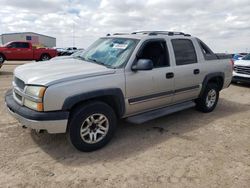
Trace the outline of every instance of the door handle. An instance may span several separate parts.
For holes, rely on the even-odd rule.
[[[166,73],[166,79],[170,79],[174,77],[174,73],[172,72],[168,72],[170,73]]]
[[[199,74],[200,72],[200,70],[198,69],[194,69],[193,74]]]

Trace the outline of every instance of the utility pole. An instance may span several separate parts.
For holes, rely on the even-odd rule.
[[[73,46],[71,47],[75,47],[75,22],[73,22]]]

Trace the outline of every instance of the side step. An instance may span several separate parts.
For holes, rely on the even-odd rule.
[[[139,124],[155,119],[163,116],[177,112],[183,110],[190,108],[195,106],[195,103],[193,101],[190,101],[186,102],[174,105],[159,109],[147,112],[137,115],[132,116],[127,118],[126,121],[131,122],[129,123]]]

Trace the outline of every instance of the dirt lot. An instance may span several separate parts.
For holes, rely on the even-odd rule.
[[[116,136],[107,147],[93,153],[81,153],[74,149],[66,140],[64,134],[54,135],[42,134],[26,129],[22,129],[19,125],[8,113],[4,104],[4,94],[11,84],[13,70],[19,63],[14,62],[5,64],[0,72],[0,187],[179,187],[227,187],[248,188],[250,184],[250,85],[232,85],[221,93],[221,98],[215,111],[209,114],[204,114],[191,109],[165,117],[140,125],[135,125],[120,121]]]

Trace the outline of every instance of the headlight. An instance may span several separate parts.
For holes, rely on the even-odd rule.
[[[46,88],[41,86],[27,86],[25,92],[26,96],[24,100],[24,106],[25,106],[34,110],[39,111],[43,111],[43,98]]]
[[[43,98],[46,88],[45,87],[37,86],[27,86],[26,91],[25,93],[31,96],[42,98]]]
[[[40,102],[40,103],[35,102],[28,99],[24,99],[24,105],[29,108],[37,111],[43,111],[43,103]]]

